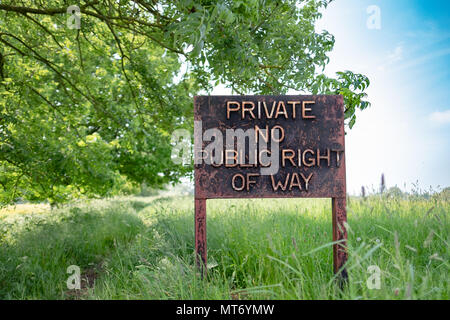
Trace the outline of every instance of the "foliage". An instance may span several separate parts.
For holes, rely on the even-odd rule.
[[[101,257],[108,254],[113,250],[117,242],[124,243],[132,240],[143,226],[142,222],[134,213],[134,208],[121,204],[105,204],[94,207],[80,206],[67,207],[63,210],[37,214],[24,213],[12,216],[7,214],[1,221],[0,232],[0,297],[4,299],[39,299],[43,297],[58,299],[65,298],[67,273],[67,268],[71,265],[79,265],[84,269],[93,268]]]
[[[448,187],[444,188],[439,194],[439,197],[444,200],[450,201],[450,187]]]
[[[84,196],[101,196],[114,194],[114,186],[125,177],[131,183],[137,185],[144,183],[153,188],[175,181],[191,171],[191,167],[173,164],[170,160],[170,135],[177,127],[192,130],[193,96],[201,90],[208,93],[214,84],[223,83],[238,93],[279,94],[292,89],[302,92],[342,94],[345,98],[346,116],[351,128],[355,121],[355,110],[367,108],[364,91],[369,83],[367,77],[347,71],[338,73],[336,80],[322,74],[334,44],[334,37],[326,31],[316,33],[314,26],[328,0],[286,1],[251,0],[245,1],[196,1],[188,0],[166,1],[109,1],[5,0],[0,5],[0,203],[10,203],[21,199],[32,200],[47,199],[53,204]],[[68,24],[75,16],[66,9],[75,2],[81,10],[80,29],[70,29]]]
[[[450,201],[443,199],[427,199],[416,196],[398,198],[375,195],[363,199],[353,198],[349,201],[348,216],[349,283],[342,292],[335,282],[332,267],[331,200],[324,199],[208,200],[208,279],[202,281],[194,267],[193,197],[155,198],[122,198],[111,200],[93,200],[86,203],[66,205],[62,208],[35,214],[25,213],[0,215],[0,299],[60,299],[73,297],[65,286],[68,275],[65,270],[72,264],[80,266],[83,277],[95,266],[97,271],[94,285],[78,294],[81,299],[340,299],[450,299],[448,238]],[[377,265],[381,271],[381,289],[369,289],[366,284],[371,275],[367,267]]]
[[[401,198],[406,196],[406,195],[399,187],[395,186],[393,186],[387,190],[382,194],[386,197],[397,198]]]

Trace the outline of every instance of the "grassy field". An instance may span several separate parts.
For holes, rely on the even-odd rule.
[[[348,204],[349,258],[347,267],[350,276],[348,284],[342,291],[336,284],[332,270],[331,225],[331,201],[323,199],[261,200],[208,200],[208,234],[209,276],[205,282],[200,279],[194,268],[193,197],[149,198],[131,197],[75,203],[53,210],[43,205],[8,208],[0,210],[0,299],[449,299],[449,254],[450,200],[437,197],[426,198],[415,196],[407,199],[372,196],[365,199],[351,198]],[[66,281],[69,276],[66,268],[71,265],[79,265],[82,275],[82,290],[67,290]],[[367,268],[374,265],[381,269],[381,289],[368,289],[367,281],[371,274]]]

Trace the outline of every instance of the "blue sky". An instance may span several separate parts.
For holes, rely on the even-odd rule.
[[[317,25],[317,31],[324,29],[335,35],[336,43],[325,72],[331,76],[337,71],[349,70],[367,75],[371,81],[368,92],[371,108],[357,114],[356,126],[347,134],[346,140],[347,172],[347,189],[352,194],[359,194],[362,186],[379,188],[381,173],[385,174],[388,187],[396,185],[405,190],[411,190],[417,181],[420,188],[424,189],[450,186],[450,59],[450,1],[422,0],[335,0],[324,10],[322,18]],[[378,6],[381,20],[379,29],[369,29],[366,22],[374,11],[367,12],[368,8],[373,5]],[[229,94],[228,90],[217,88],[212,94]]]
[[[378,187],[381,173],[385,173],[388,186],[397,185],[403,189],[410,190],[416,181],[422,189],[450,186],[450,71],[450,1],[372,0],[336,0],[329,5],[317,27],[326,30],[335,35],[336,41],[335,49],[330,56],[331,61],[326,71],[331,75],[336,71],[349,69],[369,76],[371,83],[368,93],[373,107],[357,114],[357,122],[346,138],[348,192],[358,193],[362,185]],[[368,28],[367,21],[374,12],[366,10],[373,5],[379,8],[381,21],[379,29]]]

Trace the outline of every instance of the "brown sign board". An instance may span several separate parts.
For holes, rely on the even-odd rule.
[[[194,112],[195,128],[194,133],[195,167],[196,229],[196,248],[199,266],[206,264],[206,199],[223,198],[332,198],[333,216],[333,240],[337,242],[334,248],[334,270],[346,276],[346,272],[342,268],[346,260],[345,242],[347,236],[345,228],[346,214],[345,204],[346,190],[344,112],[343,97],[339,95],[287,95],[283,96],[197,96],[194,100]]]
[[[294,197],[341,197],[345,195],[344,115],[342,96],[203,96],[195,98],[195,120],[201,121],[202,133],[194,133],[199,138],[207,129],[218,128],[226,138],[226,129],[241,129],[245,131],[249,129],[266,129],[269,134],[274,127],[281,131],[279,139],[279,170],[273,175],[260,175],[261,164],[268,164],[258,159],[252,165],[248,162],[235,165],[222,162],[221,166],[208,164],[204,162],[195,166],[195,197],[200,198],[271,198]],[[247,182],[247,174],[251,174],[251,183],[243,188],[241,176],[235,178],[235,174],[242,174]],[[260,132],[253,133],[261,139],[268,137]],[[210,142],[201,141],[203,150]],[[245,156],[249,161],[249,150],[247,145]],[[233,153],[229,151],[228,156],[233,157]],[[246,108],[243,117],[242,107]],[[211,155],[204,153],[205,158]],[[256,151],[261,155],[261,149]],[[225,157],[225,150],[221,158]]]

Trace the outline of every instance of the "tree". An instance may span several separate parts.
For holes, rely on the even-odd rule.
[[[266,94],[281,94],[293,89],[300,92],[344,95],[347,122],[351,128],[355,121],[355,110],[367,108],[364,91],[370,82],[365,76],[347,71],[338,73],[334,80],[322,74],[334,44],[334,37],[327,32],[315,33],[314,24],[329,1],[319,0],[297,1],[273,1],[259,0],[237,1],[194,1],[190,0],[164,1],[151,0],[47,1],[34,0],[0,1],[0,174],[0,202],[12,202],[21,197],[32,200],[49,199],[53,204],[78,196],[100,196],[110,193],[114,186],[125,182],[144,183],[151,187],[161,186],[191,172],[191,167],[173,164],[170,160],[170,135],[177,127],[192,130],[193,96],[200,91],[210,92],[214,84],[223,83],[237,93]],[[80,28],[72,28],[79,18]],[[73,12],[79,8],[80,16]]]

